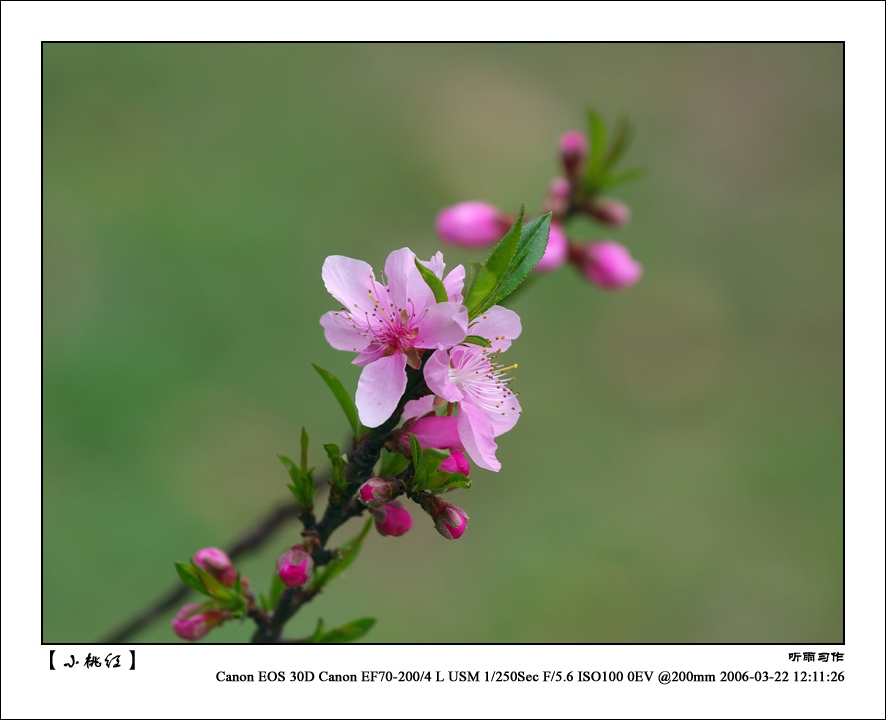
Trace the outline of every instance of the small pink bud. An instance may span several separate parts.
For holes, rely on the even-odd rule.
[[[618,243],[608,240],[589,244],[579,248],[572,255],[584,275],[593,283],[604,289],[614,290],[626,288],[636,283],[642,274],[642,266],[633,259],[627,249]]]
[[[203,638],[214,627],[218,625],[226,619],[225,612],[218,610],[211,610],[199,613],[200,605],[196,603],[184,605],[171,623],[174,633],[179,637],[186,640],[193,641]]]
[[[395,500],[384,506],[377,509],[374,514],[376,528],[382,536],[402,536],[412,528],[413,524],[413,518],[406,508],[400,502]]]
[[[276,565],[277,572],[286,587],[295,588],[304,585],[310,577],[314,564],[310,555],[302,545],[295,545],[284,552],[278,559]]]
[[[557,223],[551,223],[550,228],[550,232],[546,249],[541,259],[536,265],[534,270],[540,272],[546,272],[554,270],[560,267],[566,260],[568,256],[568,241],[562,228]]]
[[[563,161],[567,176],[574,177],[578,174],[579,169],[587,156],[589,145],[587,137],[584,134],[577,131],[569,131],[561,136],[559,145],[561,157]]]
[[[358,491],[358,496],[361,502],[368,507],[375,508],[381,507],[391,501],[396,491],[396,484],[390,481],[379,478],[371,478],[362,485]]]
[[[436,224],[437,233],[442,240],[450,244],[466,247],[475,247],[488,245],[496,242],[504,236],[511,224],[499,210],[490,204],[469,200],[441,210],[437,215]]]
[[[447,472],[456,472],[468,477],[470,470],[470,466],[468,461],[462,453],[457,450],[453,450],[450,456],[443,461],[439,466],[439,470]]]
[[[467,514],[460,508],[456,506],[445,502],[437,498],[432,513],[437,531],[444,537],[451,540],[460,538],[463,534],[465,530],[468,518]]]
[[[600,222],[613,227],[621,227],[628,223],[630,219],[630,210],[629,206],[620,201],[612,199],[606,199],[593,202],[588,209],[589,214]]]
[[[549,188],[547,195],[543,204],[543,213],[552,212],[555,217],[563,215],[568,209],[571,191],[571,187],[568,178],[560,177],[553,180]]]
[[[222,550],[215,548],[205,548],[198,551],[193,558],[196,565],[204,570],[225,586],[231,587],[236,583],[237,574],[228,555]]]

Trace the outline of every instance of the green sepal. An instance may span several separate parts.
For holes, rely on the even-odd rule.
[[[460,473],[452,472],[438,471],[426,486],[427,490],[435,494],[441,493],[452,488],[458,488],[469,489],[472,483],[468,477]]]
[[[314,589],[318,590],[340,574],[355,560],[358,555],[363,541],[369,531],[373,521],[370,517],[359,534],[339,548],[338,556],[331,559],[329,563],[315,571],[312,585]]]
[[[426,283],[433,292],[436,302],[448,302],[448,295],[442,281],[431,271],[427,268],[416,258],[414,262]]]
[[[488,348],[491,348],[491,343],[487,339],[477,335],[469,335],[463,340],[463,344],[473,344]]]
[[[332,392],[345,414],[350,425],[355,439],[361,437],[362,433],[362,427],[360,423],[357,410],[353,400],[338,378],[331,373],[315,364],[311,364]]]
[[[314,633],[308,641],[312,643],[344,643],[353,642],[366,635],[375,624],[376,620],[372,618],[363,618],[325,633],[322,630],[322,620],[318,622],[318,626]]]
[[[175,568],[180,578],[186,585],[200,593],[206,595],[208,594],[203,584],[200,580],[196,573],[192,570],[190,565],[186,565],[175,561]]]
[[[326,452],[330,462],[331,468],[330,482],[333,488],[343,493],[347,488],[347,480],[345,476],[345,471],[346,463],[341,454],[339,447],[335,444],[330,443],[323,446]]]

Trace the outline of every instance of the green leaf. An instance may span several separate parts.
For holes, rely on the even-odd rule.
[[[551,213],[522,224],[525,209],[521,206],[521,211],[516,222],[501,241],[496,245],[482,270],[478,270],[465,302],[472,320],[502,300],[520,285],[544,254],[550,230]]]
[[[318,633],[322,626],[318,624],[318,628],[310,642],[321,643],[342,643],[353,642],[364,636],[375,624],[376,620],[372,618],[363,618],[325,633],[319,634]]]
[[[324,447],[331,465],[331,483],[333,487],[344,492],[347,488],[347,480],[345,476],[345,470],[346,464],[341,455],[340,450],[336,444],[325,444]]]
[[[303,473],[301,469],[287,456],[278,454],[278,457],[287,469],[293,484],[286,485],[300,506],[305,509],[310,508],[313,503],[316,490],[311,472]]]
[[[412,483],[412,488],[415,492],[426,488],[433,479],[441,463],[449,457],[450,452],[432,448],[427,448],[421,451],[421,458],[419,463],[415,468],[415,474]]]
[[[417,468],[421,462],[422,450],[417,438],[413,435],[409,434],[412,465]]]
[[[307,433],[304,425],[302,428],[300,446],[301,444],[301,472],[306,475],[308,474],[307,461],[308,463],[308,444],[309,442]]]
[[[491,347],[491,343],[486,339],[480,336],[476,335],[469,335],[464,339],[463,343],[470,344],[475,344],[487,348]]]
[[[433,292],[436,302],[448,302],[448,295],[442,281],[431,271],[427,268],[416,258],[415,265],[421,274],[426,283]]]
[[[600,171],[601,180],[605,185],[607,177],[629,145],[632,138],[632,129],[627,118],[620,118],[617,124],[613,140],[604,157]]]
[[[609,175],[605,180],[603,186],[607,188],[633,181],[645,176],[645,168],[637,167],[613,175]]]
[[[311,642],[318,642],[320,637],[322,637],[323,633],[323,622],[322,618],[318,618],[317,625],[314,632],[311,637],[306,641]]]
[[[369,518],[359,534],[339,549],[339,557],[335,557],[326,565],[314,571],[313,588],[319,589],[343,572],[358,556],[362,543],[372,524],[373,520]]]
[[[265,611],[272,611],[277,605],[285,587],[281,579],[277,573],[274,573],[272,577],[271,585],[267,599],[267,605],[265,605]]]
[[[404,455],[397,453],[393,453],[383,448],[381,452],[381,460],[379,468],[379,477],[395,476],[399,474],[409,466],[409,460]]]
[[[361,436],[361,428],[356,407],[350,395],[345,389],[340,380],[334,375],[313,363],[311,364],[330,389],[344,412],[349,422],[355,439]]]
[[[195,572],[194,573],[190,566],[177,562],[175,564],[176,570],[179,576],[184,583],[191,588],[204,595],[208,595],[206,589]]]
[[[207,572],[192,562],[191,566],[188,568],[197,578],[202,585],[204,589],[194,588],[216,600],[222,608],[237,613],[245,612],[245,601],[242,596],[222,584]],[[180,576],[183,576],[180,570]]]
[[[437,494],[453,488],[460,488],[467,489],[471,487],[471,480],[466,476],[462,474],[454,472],[441,472],[436,473],[428,484],[426,488],[433,493]]]

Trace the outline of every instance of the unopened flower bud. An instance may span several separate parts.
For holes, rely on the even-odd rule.
[[[625,288],[635,284],[642,274],[642,266],[633,259],[625,247],[616,242],[607,240],[593,243],[577,248],[571,255],[581,271],[591,282],[604,289],[615,290]]]
[[[413,518],[406,508],[400,502],[395,500],[377,509],[374,514],[376,528],[382,536],[402,536],[412,528],[413,524]]]
[[[547,195],[543,204],[543,213],[551,212],[556,216],[561,216],[568,210],[571,188],[568,178],[560,177],[553,180],[551,184]]]
[[[198,551],[193,558],[195,564],[207,572],[225,586],[231,587],[235,584],[237,576],[237,572],[233,566],[229,556],[222,550],[215,548],[205,548]]]
[[[371,478],[362,485],[358,491],[358,496],[361,502],[365,505],[372,508],[377,508],[390,502],[395,495],[397,487],[395,483],[381,478]]]
[[[196,603],[184,605],[171,623],[174,633],[179,637],[185,640],[194,641],[202,638],[214,627],[223,622],[227,616],[222,610],[210,610],[203,612],[198,612],[200,605]]]
[[[424,509],[431,514],[438,532],[444,537],[451,540],[460,538],[464,533],[469,516],[460,508],[444,501],[436,496],[429,504],[424,505]]]
[[[441,210],[437,215],[436,224],[437,233],[442,240],[450,244],[466,247],[477,247],[492,244],[501,239],[512,224],[498,209],[488,203],[468,201]]]
[[[407,434],[401,435],[399,439],[400,446],[404,451],[409,452],[409,441],[408,434],[414,435],[422,448],[428,448],[458,450],[464,450],[464,446],[460,438],[457,425],[457,418],[450,416],[428,416],[419,419],[410,427]]]
[[[276,565],[277,573],[286,587],[295,588],[304,585],[309,579],[314,566],[313,560],[303,545],[295,545],[284,552],[278,559]]]
[[[620,227],[628,223],[630,219],[630,209],[628,205],[620,201],[611,199],[593,201],[587,209],[589,214],[600,222],[613,227]]]
[[[558,268],[566,261],[568,254],[568,241],[562,228],[557,223],[551,223],[547,246],[545,251],[542,257],[536,265],[534,270],[540,272],[546,272],[554,270]]]
[[[470,465],[465,455],[457,450],[453,450],[450,456],[443,461],[439,466],[439,470],[446,472],[456,472],[468,477],[470,470]]]
[[[559,146],[561,156],[567,176],[572,177],[576,176],[587,155],[589,146],[588,139],[583,133],[576,131],[569,131],[561,136]]]

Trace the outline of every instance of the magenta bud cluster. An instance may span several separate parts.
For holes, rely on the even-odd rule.
[[[307,583],[311,576],[314,566],[314,562],[311,556],[303,545],[294,545],[278,557],[276,564],[277,573],[284,585],[289,588],[295,588],[300,587]]]
[[[560,137],[558,148],[563,174],[552,181],[542,204],[542,213],[552,213],[548,242],[544,254],[534,268],[538,273],[551,273],[570,260],[587,280],[602,289],[615,290],[629,287],[638,281],[642,274],[642,266],[633,259],[627,249],[610,239],[581,243],[569,240],[566,229],[566,220],[577,214],[582,214],[609,228],[621,228],[631,220],[630,206],[620,200],[600,197],[585,187],[585,168],[591,147],[587,134],[572,129]],[[492,245],[502,238],[514,219],[498,208],[485,202],[469,201],[445,208],[437,216],[436,224],[439,237],[446,243],[472,248]]]

